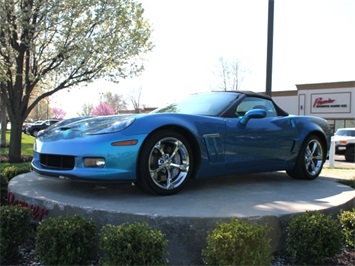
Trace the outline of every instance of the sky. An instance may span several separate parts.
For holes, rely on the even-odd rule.
[[[265,91],[266,81],[268,0],[140,0],[145,10],[145,16],[149,21],[153,29],[152,40],[155,46],[145,61],[145,70],[141,76],[115,84],[99,80],[87,86],[59,92],[51,97],[51,105],[65,110],[68,117],[75,116],[87,102],[96,105],[100,102],[100,93],[111,92],[127,97],[141,90],[141,104],[147,107],[158,107],[192,93],[218,89],[220,78],[218,74],[219,58],[239,62],[239,66],[244,70],[240,90]],[[274,0],[274,25],[272,91],[296,90],[296,84],[301,84],[346,81],[355,80],[355,0]]]

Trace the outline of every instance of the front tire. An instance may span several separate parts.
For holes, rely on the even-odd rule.
[[[323,146],[320,138],[314,135],[309,135],[306,139],[303,144],[298,155],[294,169],[286,171],[288,175],[292,177],[297,179],[301,179],[312,180],[318,177],[322,169],[325,159],[325,154]]]
[[[138,176],[137,185],[144,190],[153,193],[161,195],[169,195],[174,194],[181,190],[191,176],[192,174],[194,165],[192,149],[189,143],[183,135],[171,130],[157,131],[145,141],[139,157],[138,166]]]

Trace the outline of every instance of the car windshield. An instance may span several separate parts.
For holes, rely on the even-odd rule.
[[[339,130],[334,134],[337,136],[348,136],[355,137],[355,130]]]
[[[179,113],[195,115],[217,116],[223,111],[230,106],[231,103],[241,95],[235,92],[227,93],[226,92],[220,93],[213,92],[211,93],[202,93],[194,94],[190,95],[182,100],[157,109],[151,113]]]

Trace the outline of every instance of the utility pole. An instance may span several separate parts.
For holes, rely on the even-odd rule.
[[[266,94],[271,97],[272,85],[272,69],[273,49],[273,38],[274,18],[274,0],[269,0],[268,11],[268,27],[267,48],[267,58],[266,79]]]

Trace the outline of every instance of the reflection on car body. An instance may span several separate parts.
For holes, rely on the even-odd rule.
[[[53,124],[50,126],[44,129],[39,131],[37,136],[40,136],[38,135],[43,134],[43,132],[47,130],[51,130],[54,129],[59,130],[65,126],[78,121],[86,119],[91,118],[91,116],[77,116],[79,117],[68,118],[70,119],[65,119]]]
[[[37,137],[39,131],[40,131],[58,122],[58,120],[54,119],[49,119],[51,120],[39,121],[38,121],[32,124],[27,127],[26,128],[26,133],[32,136]]]

